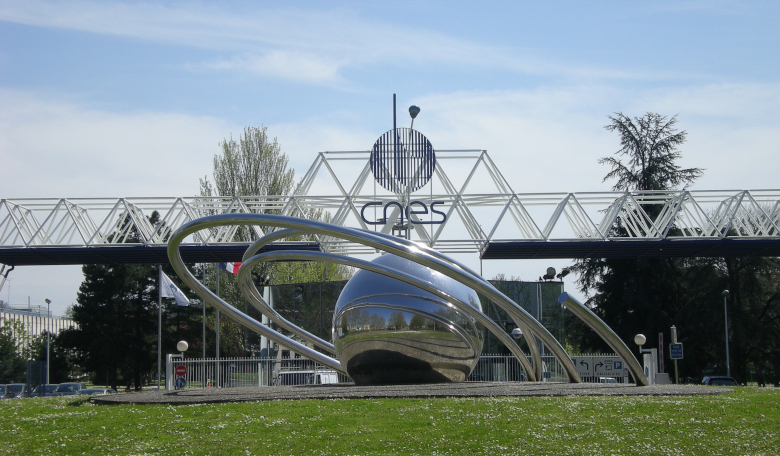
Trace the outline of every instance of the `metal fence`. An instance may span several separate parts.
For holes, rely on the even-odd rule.
[[[299,358],[223,358],[222,359],[172,359],[166,366],[166,389],[183,389],[247,387],[253,386],[262,387],[289,385],[332,383],[352,383],[351,379],[311,360]],[[517,359],[512,356],[498,355],[482,355],[467,381],[483,381],[510,382],[525,381],[526,377]],[[619,366],[620,358],[613,354],[585,354],[583,355],[572,355],[572,359],[582,362],[581,367],[587,366],[590,370],[579,370],[583,382],[600,382],[623,383],[629,381],[626,370],[614,368],[610,376],[593,368],[599,361],[612,367]],[[566,382],[566,377],[562,367],[553,356],[542,356],[544,382]]]

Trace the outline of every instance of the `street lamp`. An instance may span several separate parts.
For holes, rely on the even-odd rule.
[[[647,338],[642,334],[638,334],[634,337],[634,341],[639,347],[639,353],[643,355],[644,373],[648,380],[649,384],[656,384],[657,364],[657,349],[652,348],[650,349],[643,349],[642,346],[647,342]]]
[[[724,301],[724,311],[725,333],[726,353],[727,375],[730,378],[730,369],[729,348],[728,325],[727,302],[727,298],[729,295],[729,290],[723,290],[722,294]]]
[[[51,316],[50,311],[50,307],[51,301],[47,298],[45,301],[47,305],[47,331],[46,329],[47,335],[47,349],[46,360],[47,364],[46,377],[46,381],[43,390],[45,396],[46,387],[50,382],[50,376],[49,371],[50,363],[49,358],[50,360],[50,344],[49,340],[50,334],[50,320],[49,322]]]
[[[187,342],[182,340],[177,343],[177,350],[181,352],[183,358],[184,352],[188,350],[188,344]]]
[[[416,117],[420,113],[420,108],[414,105],[409,107],[409,113],[411,118],[411,122],[410,129],[408,135],[407,142],[407,146],[411,146],[412,138],[411,138],[413,130],[413,124]],[[410,220],[407,220],[406,239],[411,239],[411,231],[412,225]],[[407,185],[405,198],[406,198],[405,204],[408,206],[411,201],[411,191]],[[410,162],[412,161],[411,154],[406,154],[406,159]],[[411,163],[407,163],[408,168],[410,164]]]
[[[409,107],[409,112],[412,120],[411,121],[411,125],[410,129],[413,129],[413,124],[414,120],[419,113],[420,112],[420,108],[414,105],[413,105]]]
[[[642,347],[646,342],[646,337],[642,334],[637,334],[634,338],[634,342],[638,345],[640,350],[640,355],[642,352]]]
[[[519,340],[523,335],[522,331],[518,328],[514,328],[511,333],[512,337],[517,340]]]

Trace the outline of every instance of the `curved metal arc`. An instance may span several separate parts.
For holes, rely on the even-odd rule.
[[[402,244],[410,249],[415,249],[420,251],[416,258],[427,254],[439,261],[446,268],[456,274],[458,268],[463,270],[462,275],[474,281],[468,283],[442,270],[425,263],[422,264],[466,285],[487,297],[506,312],[523,333],[534,337],[526,337],[532,358],[535,377],[542,378],[543,368],[539,348],[536,344],[534,338],[535,337],[544,343],[553,353],[566,372],[570,381],[576,383],[581,382],[574,366],[569,368],[568,355],[556,339],[530,314],[465,265],[447,257],[426,246],[419,245],[411,241],[397,238],[385,234],[372,232],[369,234],[389,243]],[[412,258],[394,251],[390,252],[414,261]],[[513,341],[509,347],[516,345]]]
[[[526,339],[533,362],[535,378],[543,378],[543,366],[539,349],[535,342],[535,337],[549,347],[565,370],[570,381],[576,383],[580,382],[579,376],[574,368],[569,369],[567,365],[568,355],[555,338],[525,310],[498,290],[486,280],[467,266],[442,254],[426,245],[421,245],[409,240],[378,232],[371,232],[370,234],[392,243],[401,244],[407,247],[422,251],[442,261],[460,269],[470,274],[472,279],[476,280],[483,284],[486,289],[495,291],[500,298],[494,296],[490,299],[508,314],[515,324],[524,334],[529,335]],[[542,338],[537,332],[541,332]],[[456,280],[457,278],[449,276]],[[476,287],[468,285],[472,288]]]
[[[558,301],[562,304],[596,332],[615,352],[626,364],[636,381],[637,385],[646,386],[650,384],[644,374],[643,369],[631,351],[614,331],[593,312],[577,300],[565,292],[559,295]]]
[[[338,314],[334,316],[334,321],[338,319],[343,313],[349,310],[368,308],[381,308],[409,313],[414,313],[419,314],[442,325],[450,328],[458,338],[468,346],[476,357],[480,356],[480,352],[475,345],[473,340],[461,326],[453,322],[447,320],[435,314],[420,310],[411,310],[406,307],[383,303],[367,303],[358,302],[351,303],[344,307]],[[368,297],[360,299],[367,299]]]
[[[432,254],[428,248],[414,244],[410,245],[399,245],[398,238],[390,239],[377,235],[373,232],[329,224],[322,222],[269,214],[223,214],[206,217],[187,223],[179,229],[185,229],[190,233],[206,227],[224,224],[255,224],[259,222],[271,226],[332,236],[337,235],[343,239],[392,253],[441,273],[481,293],[508,312],[512,309],[512,314],[527,325],[527,331],[538,338],[550,349],[561,364],[571,382],[580,382],[579,377],[567,354],[561,345],[543,326],[524,310],[480,277],[468,272],[468,268],[453,265],[452,260],[443,260],[439,258],[440,254]],[[542,365],[538,354],[534,359],[535,364]],[[529,347],[534,355],[534,344],[530,342]],[[517,346],[513,341],[508,347]]]
[[[363,260],[320,252],[300,251],[277,251],[264,253],[252,258],[263,258],[267,261],[295,259],[299,260],[318,261],[348,265],[387,276],[412,285],[430,293],[437,297],[454,305],[458,309],[475,319],[490,331],[515,355],[530,381],[536,381],[536,376],[533,368],[520,348],[504,330],[484,314],[470,305],[438,289],[429,282],[425,281],[401,271],[381,265]]]
[[[375,237],[384,242],[394,244],[400,244],[410,249],[418,250],[420,254],[426,254],[433,257],[446,265],[450,265],[449,269],[456,273],[458,268],[463,270],[462,274],[467,276],[483,285],[483,290],[490,290],[490,299],[501,308],[506,311],[515,324],[523,333],[534,337],[526,337],[533,362],[535,377],[542,378],[543,372],[543,366],[539,349],[535,342],[534,336],[548,346],[564,368],[571,382],[580,382],[576,369],[567,367],[568,354],[558,342],[537,320],[521,307],[498,290],[491,284],[467,266],[436,251],[428,246],[418,244],[412,241],[377,232],[368,232],[367,236]],[[466,285],[478,291],[476,286],[465,283],[459,279],[427,264],[424,265]],[[390,252],[411,260],[417,261],[396,252]],[[483,295],[489,294],[483,291]],[[513,341],[511,345],[517,345]],[[414,257],[419,258],[419,254]]]
[[[275,331],[235,308],[214,294],[193,276],[184,264],[179,249],[180,243],[189,235],[203,228],[205,224],[194,221],[179,228],[172,236],[168,244],[168,255],[170,263],[183,282],[208,303],[228,315],[242,325],[255,332],[295,351],[314,361],[346,374],[346,371],[338,360],[329,357]],[[220,226],[212,220],[212,224],[204,227]]]
[[[332,344],[290,322],[283,317],[270,306],[266,302],[253,282],[251,275],[251,270],[255,265],[265,261],[254,256],[249,259],[242,262],[242,266],[239,270],[238,275],[239,286],[242,292],[249,302],[259,311],[279,326],[289,332],[309,341],[314,345],[327,351],[332,354],[336,353],[335,348]]]

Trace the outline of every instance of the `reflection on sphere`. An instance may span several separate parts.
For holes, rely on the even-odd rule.
[[[458,382],[464,381],[475,367],[482,349],[483,327],[448,303],[421,289],[389,277],[360,269],[348,282],[337,301],[333,322],[333,339],[338,358],[356,384],[380,384]],[[481,311],[480,299],[473,290],[445,276],[426,267],[387,253],[377,258],[374,262],[406,273],[429,282],[439,289]]]

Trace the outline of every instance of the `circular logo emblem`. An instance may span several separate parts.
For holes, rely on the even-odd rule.
[[[370,164],[372,172],[377,182],[384,188],[397,194],[411,193],[421,188],[431,180],[435,167],[435,153],[430,141],[420,132],[406,128],[398,128],[389,131],[380,136],[374,145],[370,158]]]

